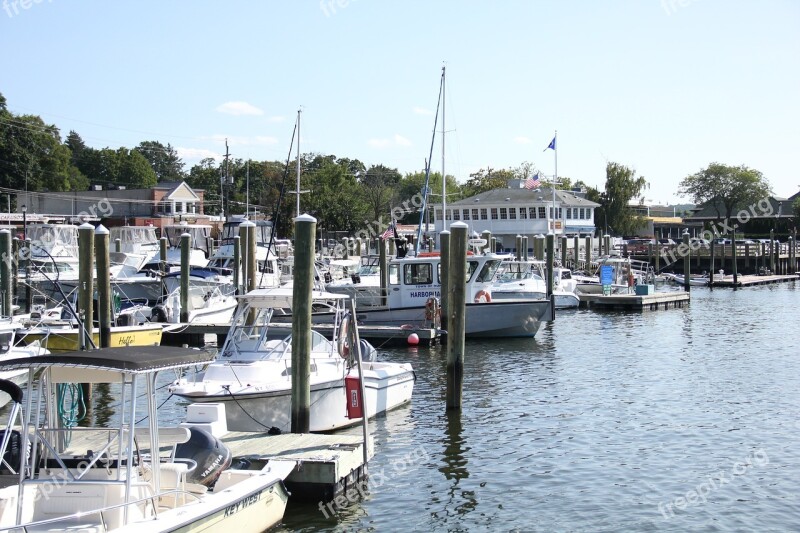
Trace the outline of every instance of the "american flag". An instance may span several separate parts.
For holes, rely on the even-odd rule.
[[[393,233],[396,235],[395,226],[395,222],[393,219],[391,223],[389,226],[383,233],[380,238],[384,240],[385,240],[391,237]]]
[[[529,177],[525,182],[524,186],[525,188],[530,190],[535,189],[541,186],[541,182],[540,182],[538,173],[532,177]]]

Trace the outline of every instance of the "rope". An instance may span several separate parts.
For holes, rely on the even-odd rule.
[[[57,389],[57,399],[58,403],[57,407],[59,419],[63,428],[70,428],[75,427],[85,418],[87,411],[81,386],[76,384],[58,384]],[[68,445],[71,439],[71,432],[67,432],[66,443]]]

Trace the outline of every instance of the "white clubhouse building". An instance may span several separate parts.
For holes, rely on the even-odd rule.
[[[571,237],[593,235],[596,229],[594,223],[594,210],[600,205],[583,197],[583,192],[579,190],[556,190],[554,200],[552,188],[546,186],[531,190],[524,188],[524,180],[510,180],[507,188],[486,191],[475,196],[447,204],[443,217],[442,204],[434,204],[434,230],[437,234],[454,222],[462,221],[469,225],[470,233],[488,230],[497,238],[498,245],[507,250],[514,250],[516,235],[528,236],[531,248],[534,235],[545,235],[552,231],[557,238],[563,236]]]

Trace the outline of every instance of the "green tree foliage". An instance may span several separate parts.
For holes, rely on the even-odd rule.
[[[793,216],[796,220],[800,220],[800,197],[797,197],[792,204],[792,210]]]
[[[619,235],[629,235],[635,232],[643,223],[642,217],[638,216],[629,208],[629,204],[632,199],[640,195],[641,191],[648,185],[644,177],[636,177],[635,171],[621,164],[609,162],[606,168],[606,176],[605,191],[600,194],[599,202],[602,207],[600,214],[603,219],[596,220],[597,226]]]
[[[771,188],[768,182],[761,172],[744,166],[730,166],[714,162],[710,164],[707,168],[684,178],[680,184],[679,193],[684,196],[691,197],[697,205],[706,204],[712,206],[715,210],[719,219],[731,219],[737,210],[769,197],[771,193]]]
[[[389,168],[382,165],[373,165],[365,173],[358,175],[358,182],[362,186],[361,193],[363,200],[369,210],[368,216],[373,220],[380,220],[382,216],[386,218],[391,210],[393,200],[396,200],[398,188],[401,178],[401,174],[395,169]]]
[[[468,197],[476,195],[486,191],[501,188],[506,188],[509,180],[516,178],[515,172],[507,169],[497,170],[487,167],[471,174],[462,190],[463,196]]]
[[[42,190],[56,191],[77,190],[86,188],[87,184],[86,179],[72,166],[70,149],[61,144],[59,129],[52,125],[46,124],[40,117],[32,115],[16,115],[8,111],[5,98],[0,94],[0,171],[4,176],[4,182],[8,188],[33,191]]]
[[[197,164],[192,166],[185,181],[192,189],[204,189],[204,213],[216,215],[220,213],[221,209],[220,180],[221,171],[220,166],[213,158],[205,158]]]
[[[149,163],[156,175],[158,182],[172,182],[185,180],[186,175],[184,169],[184,164],[173,147],[169,144],[165,145],[157,141],[143,141],[134,149],[138,152],[142,154]]]

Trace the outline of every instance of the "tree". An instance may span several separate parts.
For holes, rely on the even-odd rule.
[[[729,219],[733,217],[736,210],[755,203],[770,196],[771,188],[768,182],[761,172],[742,165],[737,167],[716,163],[710,164],[707,168],[684,178],[680,184],[679,194],[691,197],[697,205],[707,204],[713,207],[719,219]]]
[[[606,176],[605,191],[600,195],[599,202],[602,207],[601,213],[602,219],[596,221],[598,227],[605,227],[619,235],[628,235],[634,233],[643,223],[642,217],[636,215],[629,207],[630,200],[640,195],[641,191],[648,185],[644,177],[636,177],[635,171],[621,164],[609,162],[606,168]]]
[[[219,214],[221,209],[220,196],[220,165],[212,158],[205,158],[191,168],[186,178],[186,182],[192,189],[204,189],[204,204],[203,209],[205,214]]]
[[[495,189],[504,188],[508,187],[508,181],[516,178],[515,172],[507,169],[497,170],[487,167],[471,174],[463,188],[463,194],[467,197],[473,196],[483,192]]]
[[[363,174],[359,176],[359,182],[362,186],[360,192],[364,202],[370,210],[371,219],[377,221],[382,217],[386,217],[391,210],[392,206],[392,200],[396,199],[398,188],[401,178],[401,174],[395,169],[389,168],[382,165],[373,165]]]
[[[185,179],[184,164],[173,147],[169,143],[165,146],[161,143],[157,141],[143,141],[134,149],[138,152],[142,154],[149,163],[154,171],[159,182],[181,181]]]

